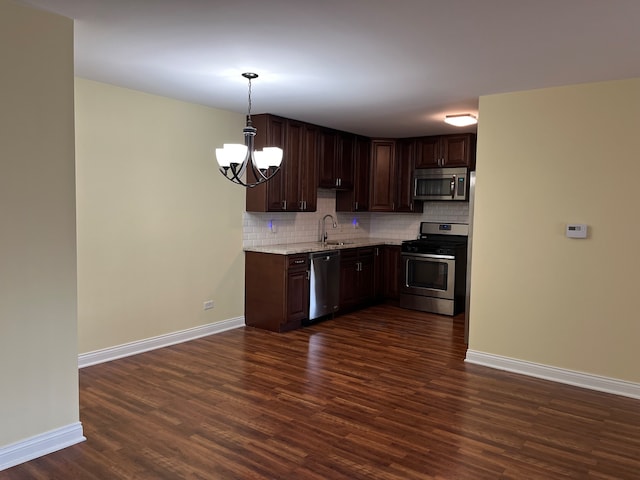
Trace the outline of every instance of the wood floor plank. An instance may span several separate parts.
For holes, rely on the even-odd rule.
[[[224,479],[367,480],[601,479],[640,480],[640,401],[465,364],[464,317],[445,317],[381,305],[281,335],[252,328],[238,329],[80,370],[80,416],[88,441],[1,472],[0,480]]]

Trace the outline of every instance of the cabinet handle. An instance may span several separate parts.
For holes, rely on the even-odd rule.
[[[287,202],[288,201],[284,200],[282,202],[282,209],[285,210],[287,209]]]
[[[308,269],[306,272],[306,280],[310,280],[310,272]]]
[[[294,264],[301,264],[305,263],[305,260],[296,260],[295,259]]]
[[[356,200],[355,205],[355,209],[357,212],[358,208],[358,203]]]
[[[303,201],[303,210],[307,210],[307,202],[305,201]]]
[[[379,247],[376,247],[375,250],[375,256],[379,256]]]

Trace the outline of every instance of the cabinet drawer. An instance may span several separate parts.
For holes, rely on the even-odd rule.
[[[295,255],[290,255],[287,257],[288,265],[289,269],[299,268],[304,269],[308,267],[309,258],[307,254],[299,254]]]
[[[374,256],[376,247],[371,246],[373,247],[362,247],[358,249],[358,256],[361,257]]]

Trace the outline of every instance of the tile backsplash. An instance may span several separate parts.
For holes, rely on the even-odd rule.
[[[469,223],[469,202],[425,202],[423,214],[379,213],[344,213],[335,211],[335,190],[318,189],[317,212],[283,213],[276,212],[266,213],[245,212],[243,219],[243,247],[249,247],[288,243],[311,242],[321,240],[322,218],[328,213],[336,219],[338,227],[334,229],[330,218],[326,222],[329,240],[346,240],[365,237],[403,240],[417,238],[420,221]]]

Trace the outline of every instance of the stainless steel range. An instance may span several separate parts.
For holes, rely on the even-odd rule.
[[[467,247],[469,228],[468,224],[421,222],[419,239],[402,242],[402,278],[400,288],[400,306],[406,308],[447,315],[455,315],[465,310]]]

